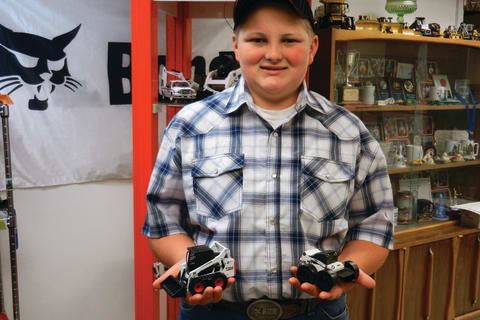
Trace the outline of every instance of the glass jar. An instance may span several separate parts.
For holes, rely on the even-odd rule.
[[[414,198],[412,192],[408,191],[398,191],[396,196],[396,200],[398,209],[398,221],[397,219],[398,224],[408,224],[412,222],[413,218],[413,210]]]

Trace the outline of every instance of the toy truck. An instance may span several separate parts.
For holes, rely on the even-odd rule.
[[[171,101],[178,100],[192,100],[196,98],[197,92],[194,88],[194,84],[190,81],[186,80],[181,72],[169,71],[162,65],[160,65],[159,70],[160,81],[159,82],[159,92],[162,97]],[[167,75],[169,74],[176,77],[179,79],[167,81]]]
[[[304,252],[300,260],[297,272],[297,277],[301,283],[310,283],[316,285],[321,291],[330,291],[330,289],[341,282],[354,282],[358,278],[359,270],[357,265],[353,261],[337,262],[338,257],[336,252],[332,250],[321,251],[317,249],[311,249]]]
[[[188,289],[191,294],[203,293],[206,287],[214,287],[219,286],[225,289],[227,284],[227,279],[235,276],[235,260],[231,257],[229,249],[214,241],[210,247],[202,245],[187,248],[186,260],[181,266],[178,278],[170,276],[161,283],[161,287],[172,297],[185,297]],[[160,264],[155,262],[154,269],[157,279],[160,275],[159,268]]]

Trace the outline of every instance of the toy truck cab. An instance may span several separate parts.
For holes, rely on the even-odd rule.
[[[166,86],[161,88],[161,92],[164,97],[171,100],[180,99],[196,99],[196,92],[190,85],[187,81],[179,80],[173,80],[168,82],[167,82]]]
[[[162,65],[160,65],[159,70],[159,92],[162,97],[171,101],[176,100],[191,100],[196,98],[197,94],[196,90],[193,87],[194,83],[190,80],[186,80],[182,73],[174,71],[169,71]],[[167,75],[170,75],[176,77],[176,79],[167,81]]]
[[[227,279],[235,276],[235,261],[230,254],[230,250],[219,243],[215,241],[210,247],[203,245],[188,248],[185,262],[181,266],[180,272],[178,278],[169,277],[160,284],[171,297],[185,297],[187,290],[192,294],[203,293],[204,289],[209,286],[214,287],[219,286],[225,289],[227,284]]]
[[[307,282],[316,285],[321,291],[328,291],[340,282],[354,282],[358,278],[359,270],[357,265],[353,261],[337,262],[338,257],[336,252],[332,250],[321,251],[317,249],[311,249],[304,252],[300,259],[297,273],[297,277],[301,283]]]

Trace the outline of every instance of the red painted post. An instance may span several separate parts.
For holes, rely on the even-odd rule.
[[[153,279],[152,266],[154,259],[149,249],[147,239],[141,233],[141,229],[144,222],[146,211],[146,193],[151,173],[155,160],[158,148],[158,122],[157,115],[152,112],[153,103],[158,101],[158,11],[157,4],[151,0],[131,0],[131,30],[132,44],[131,48],[132,74],[132,128],[133,150],[133,186],[134,208],[134,269],[135,291],[135,320],[159,320],[159,294],[153,291],[152,284]]]
[[[191,41],[191,20],[189,17],[189,9],[188,4],[177,2],[177,17],[167,16],[166,21],[166,38],[167,42],[166,49],[166,66],[167,70],[174,70],[182,73],[187,80],[191,77],[191,52],[192,46]],[[176,320],[179,307],[179,299],[173,299],[169,297],[167,299],[167,320]],[[181,108],[168,106],[167,108],[166,117],[167,124]]]

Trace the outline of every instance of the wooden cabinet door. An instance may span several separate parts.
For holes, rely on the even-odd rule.
[[[480,237],[480,233],[476,233],[474,234],[463,236],[460,242],[458,258],[457,259],[457,267],[455,277],[455,316],[459,316],[480,309],[479,296],[479,287]]]

